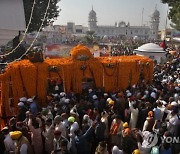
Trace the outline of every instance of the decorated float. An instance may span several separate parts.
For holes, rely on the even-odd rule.
[[[136,84],[140,78],[143,78],[145,82],[152,82],[153,72],[153,60],[142,56],[130,56],[108,57],[102,57],[94,58],[90,51],[87,47],[82,45],[78,45],[72,49],[70,53],[70,57],[65,58],[53,59],[45,59],[42,63],[42,58],[40,55],[40,62],[35,61],[31,60],[23,60],[14,62],[8,65],[4,72],[0,76],[0,116],[6,115],[7,116],[15,115],[17,112],[17,103],[19,102],[19,98],[24,97],[30,98],[29,97],[37,96],[38,100],[42,105],[46,105],[48,90],[51,84],[58,85],[63,85],[63,90],[67,93],[72,91],[76,93],[81,93],[84,88],[90,88],[83,85],[85,83],[87,86],[90,81],[92,88],[102,88],[104,91],[109,92],[113,91],[124,90],[130,85]]]

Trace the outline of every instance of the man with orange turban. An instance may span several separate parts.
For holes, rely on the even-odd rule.
[[[120,146],[120,138],[121,132],[123,128],[123,121],[121,120],[119,115],[116,115],[115,119],[112,121],[110,129],[110,133],[111,145],[115,145]]]
[[[154,115],[153,111],[149,111],[148,114],[148,118],[147,116],[145,123],[144,121],[143,131],[150,131],[151,132],[155,123],[154,116]]]
[[[121,144],[122,148],[125,153],[132,153],[134,149],[135,149],[137,145],[136,141],[132,136],[131,129],[127,127],[127,126],[126,122],[124,125],[126,128],[122,131]]]

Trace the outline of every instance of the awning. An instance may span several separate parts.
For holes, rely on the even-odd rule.
[[[174,37],[173,40],[179,42],[180,42],[180,38],[178,37]]]

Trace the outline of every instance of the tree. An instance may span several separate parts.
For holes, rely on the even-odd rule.
[[[36,2],[34,9],[32,18],[30,26],[28,30],[28,32],[36,31],[40,29],[39,28],[42,22],[46,9],[48,5],[49,0],[35,0]],[[50,4],[48,10],[45,21],[44,22],[43,27],[48,25],[49,23],[53,21],[58,17],[60,10],[57,4],[60,0],[50,0]],[[24,4],[24,8],[25,14],[26,25],[28,25],[32,8],[34,0],[23,0]]]
[[[35,0],[36,3],[35,4],[33,12],[32,19],[30,25],[27,32],[38,31],[42,23],[46,10],[46,9],[48,5],[49,0]],[[53,21],[58,17],[60,10],[57,4],[60,0],[50,0],[50,3],[45,20],[43,24],[43,27],[48,25],[49,23]],[[23,0],[24,6],[25,17],[26,25],[28,25],[30,18],[31,13],[34,0]],[[7,57],[8,60],[13,60],[19,58],[25,51],[25,49],[21,44],[16,50],[9,55]],[[14,38],[13,41],[13,49],[18,45],[20,41],[19,36],[20,38],[20,34]]]
[[[95,38],[95,32],[93,31],[87,31],[87,33],[85,34],[87,34],[85,38],[87,43],[87,44],[91,44],[91,46],[94,42]]]
[[[169,15],[168,16],[170,20],[171,20],[173,24],[171,24],[172,27],[178,30],[180,30],[180,1],[178,0],[162,0],[163,3],[167,3],[169,5],[170,9]]]

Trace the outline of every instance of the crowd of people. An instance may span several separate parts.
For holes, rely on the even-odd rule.
[[[5,154],[92,154],[176,154],[180,153],[180,119],[179,115],[180,95],[180,63],[179,54],[177,53],[173,60],[162,65],[157,64],[154,69],[154,77],[152,83],[147,83],[142,79],[135,85],[129,86],[127,89],[109,93],[105,92],[101,89],[92,88],[81,94],[70,93],[66,93],[56,88],[52,94],[47,96],[47,107],[40,106],[36,97],[30,98],[23,97],[19,99],[17,115],[11,118],[6,125],[0,132],[0,153]]]

